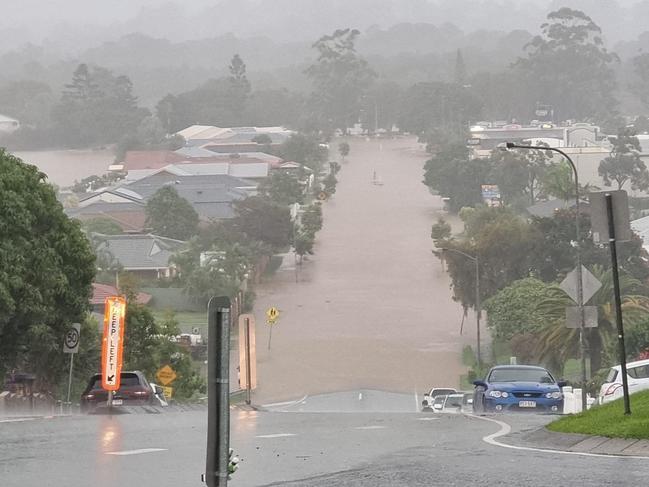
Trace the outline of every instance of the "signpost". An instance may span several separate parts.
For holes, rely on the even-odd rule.
[[[230,334],[229,317],[231,309],[229,297],[212,297],[208,304],[208,412],[206,466],[204,480],[208,487],[226,487],[228,478],[230,425],[229,406],[229,372]]]
[[[597,192],[588,194],[591,207],[591,222],[593,237],[596,242],[609,243],[611,259],[611,266],[614,289],[614,297],[618,338],[618,344],[621,368],[625,415],[631,415],[628,384],[623,322],[617,255],[617,242],[630,240],[631,234],[627,194],[624,190]]]
[[[114,391],[118,390],[120,386],[122,365],[123,361],[123,342],[125,323],[126,302],[124,297],[107,297],[105,301],[104,326],[102,344],[102,356],[101,360],[102,374],[102,388],[108,392],[108,406],[112,407],[112,399]]]
[[[63,352],[70,354],[69,380],[68,381],[67,398],[66,403],[69,409],[71,406],[70,399],[73,370],[74,354],[78,352],[80,340],[80,335],[81,325],[78,323],[73,323],[66,332],[63,347]]]
[[[257,387],[256,370],[256,352],[255,329],[255,320],[253,315],[249,314],[242,314],[239,318],[239,360],[240,382],[240,388],[247,390],[246,401],[247,405],[251,403],[251,390]]]
[[[279,318],[280,312],[276,307],[272,307],[267,310],[266,315],[267,319],[267,323],[270,327],[268,345],[268,350],[272,349],[271,348],[271,341],[272,335],[273,325],[275,325]]]

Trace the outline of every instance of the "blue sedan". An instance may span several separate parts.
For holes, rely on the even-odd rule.
[[[550,373],[544,368],[536,366],[516,365],[494,366],[489,372],[485,380],[478,380],[474,381],[475,388],[473,406],[476,413],[486,412],[525,411],[560,413],[563,408],[563,395],[560,388],[567,384],[563,381],[556,381]]]

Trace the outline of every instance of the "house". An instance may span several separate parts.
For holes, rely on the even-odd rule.
[[[632,230],[639,235],[642,240],[644,249],[649,252],[649,215],[632,221],[631,220],[630,225]]]
[[[173,255],[184,246],[186,242],[149,234],[142,235],[100,235],[101,242],[96,250],[109,253],[124,271],[130,272],[141,278],[169,278],[175,274],[175,269],[170,260]]]
[[[217,153],[250,152],[258,151],[261,145],[252,140],[259,135],[267,135],[271,141],[271,146],[278,146],[288,139],[293,132],[282,127],[241,127],[223,128],[211,126],[197,125],[193,125],[176,133],[185,139],[187,147],[201,147]]]
[[[104,310],[105,298],[112,296],[116,296],[120,294],[119,290],[114,286],[106,284],[96,283],[92,283],[93,295],[92,293],[91,301],[92,311],[95,313],[103,314]],[[136,299],[137,304],[148,305],[152,298],[152,295],[144,292],[138,292]]]
[[[526,208],[526,211],[532,216],[543,218],[552,218],[558,210],[574,209],[576,205],[576,199],[572,198],[571,200],[553,199],[546,201],[540,201],[531,206]],[[580,198],[580,212],[589,214],[590,210],[588,201],[584,201],[583,198]]]
[[[16,119],[0,114],[0,134],[9,134],[16,131],[20,128],[20,122]]]
[[[235,215],[232,203],[256,193],[256,184],[251,181],[226,175],[180,174],[176,171],[165,169],[133,181],[110,188],[106,188],[88,195],[79,201],[77,207],[66,209],[68,216],[84,221],[95,218],[108,218],[118,223],[124,232],[139,233],[146,231],[145,225],[146,217],[146,203],[158,190],[167,185],[172,185],[181,197],[185,198],[193,207],[203,222],[233,218]]]

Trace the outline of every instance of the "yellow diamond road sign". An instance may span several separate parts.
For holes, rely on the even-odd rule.
[[[269,324],[273,324],[278,320],[280,312],[279,311],[276,307],[272,307],[268,309],[266,313],[267,321]]]
[[[167,386],[175,380],[177,376],[175,372],[169,365],[165,365],[157,371],[156,376],[158,380],[163,386]]]

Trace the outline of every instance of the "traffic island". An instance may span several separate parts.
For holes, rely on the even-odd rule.
[[[625,415],[623,401],[620,399],[607,404],[594,407],[585,412],[560,418],[544,427],[525,435],[526,442],[536,447],[574,452],[616,455],[649,457],[649,391],[643,391],[630,396],[632,415]]]

